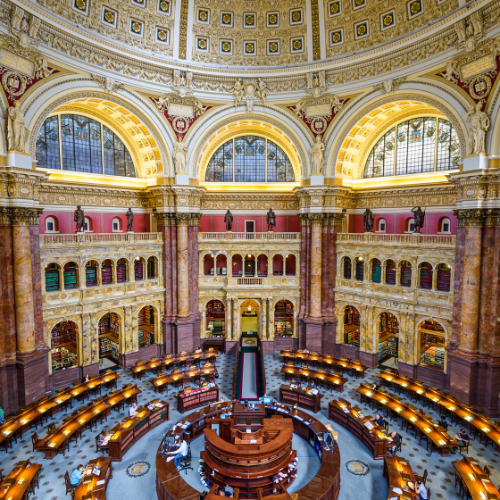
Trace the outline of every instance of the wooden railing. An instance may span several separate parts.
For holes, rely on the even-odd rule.
[[[40,245],[43,247],[67,245],[76,245],[83,244],[88,245],[97,244],[132,243],[153,243],[163,241],[162,234],[154,231],[149,233],[90,233],[68,234],[46,234],[40,235]]]
[[[227,241],[229,240],[236,241],[300,241],[301,233],[279,232],[207,232],[204,233],[199,233],[199,241],[218,241],[222,240]]]
[[[455,247],[455,235],[425,235],[417,233],[405,234],[385,234],[363,233],[337,233],[337,243],[367,243],[382,244],[397,245],[420,246],[429,245]]]

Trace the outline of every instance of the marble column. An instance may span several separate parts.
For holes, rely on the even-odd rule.
[[[117,265],[118,264],[114,263],[112,265],[112,284],[116,284],[117,282]],[[147,273],[147,269],[143,270]]]
[[[310,288],[310,303],[309,318],[318,320],[322,318],[322,240],[322,230],[323,214],[317,214],[312,216],[311,239],[311,262],[310,267],[311,271]]]
[[[232,339],[233,341],[237,340],[241,337],[240,318],[240,308],[237,299],[233,299],[233,335]]]
[[[64,290],[64,270],[62,266],[59,270],[59,290]]]
[[[260,338],[265,341],[266,340],[270,340],[269,337],[269,333],[267,327],[267,308],[268,300],[264,298],[265,299],[261,299],[261,316],[260,320],[261,326],[260,325],[261,331]]]
[[[233,304],[232,306],[233,299],[229,298],[226,299],[225,314],[225,320],[226,336],[226,340],[230,341],[232,340],[233,330],[232,314],[233,310]]]
[[[178,219],[177,234],[177,302],[178,300],[177,316],[183,318],[188,317],[190,312],[189,303],[189,270],[188,247],[188,227],[185,218],[181,217]]]
[[[268,340],[273,340],[274,342],[275,334],[275,327],[274,322],[275,312],[275,308],[273,307],[274,299],[267,299],[267,332]]]

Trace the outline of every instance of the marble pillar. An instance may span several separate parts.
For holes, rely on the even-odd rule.
[[[268,300],[264,298],[265,299],[261,299],[261,322],[260,320],[261,326],[261,331],[260,338],[265,341],[266,340],[270,340],[269,337],[269,332],[267,326],[267,310]]]
[[[226,336],[226,340],[231,341],[232,339],[233,326],[232,317],[233,307],[232,305],[233,299],[229,298],[226,300],[225,311],[225,320]]]
[[[177,316],[181,318],[185,318],[189,317],[190,310],[189,297],[189,271],[188,226],[184,224],[180,224],[177,228],[177,299],[178,301]]]
[[[233,341],[237,341],[241,337],[240,318],[240,308],[237,299],[233,299],[233,335],[232,339]]]
[[[322,255],[323,251],[322,246],[322,215],[318,214],[313,216],[311,231],[311,260],[310,267],[311,271],[310,288],[310,303],[309,318],[318,320],[322,318]]]

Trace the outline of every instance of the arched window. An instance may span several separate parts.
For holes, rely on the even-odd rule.
[[[58,232],[58,228],[57,219],[51,216],[46,218],[45,223],[45,230],[47,233],[51,233]]]
[[[445,217],[440,220],[439,228],[439,232],[443,234],[450,234],[451,232],[451,222],[449,218]]]
[[[90,217],[85,217],[84,220],[84,224],[83,228],[84,232],[89,232],[93,231],[92,219],[88,218]]]
[[[112,231],[115,232],[120,232],[121,230],[121,221],[120,219],[115,217],[112,221]]]
[[[293,166],[285,152],[271,140],[256,136],[243,136],[231,139],[218,148],[210,160],[206,170],[205,182],[290,182],[295,181],[295,176]]]
[[[115,133],[101,123],[85,116],[70,114],[62,114],[47,118],[39,131],[36,144],[36,153],[37,167],[52,169],[57,169],[118,176],[136,177],[134,165],[129,151]]]
[[[352,266],[351,264],[351,260],[349,257],[345,257],[344,259],[343,266],[343,278],[346,279],[351,279],[352,269],[351,271]]]
[[[414,218],[410,218],[406,220],[405,227],[405,232],[409,233],[413,233],[415,230],[415,223]]]
[[[364,279],[364,261],[363,257],[359,257],[355,259],[355,268],[356,280],[361,281],[365,280]]]
[[[401,123],[387,132],[372,149],[365,165],[364,177],[368,178],[411,174],[458,169],[460,158],[460,146],[457,134],[450,121],[444,119],[432,117],[422,117],[412,119]]]
[[[376,283],[380,283],[381,281],[382,272],[381,267],[381,263],[379,259],[373,259],[372,262],[372,281]]]
[[[382,218],[378,220],[377,225],[377,232],[385,233],[386,231],[386,220]]]

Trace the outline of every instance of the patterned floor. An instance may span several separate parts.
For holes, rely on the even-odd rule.
[[[42,464],[40,487],[31,500],[56,500],[65,498],[64,473],[67,469],[70,473],[80,463],[84,464],[95,456],[95,435],[104,428],[111,428],[127,414],[113,412],[106,424],[94,432],[86,431],[79,442],[71,446],[70,454],[59,455],[52,460],[44,460],[42,452],[32,452],[30,431],[7,453],[0,451],[0,468],[4,475],[11,471],[14,464],[29,457],[35,462]],[[171,392],[163,397],[171,404],[171,421],[155,429],[145,436],[127,452],[123,461],[114,465],[113,477],[107,491],[107,500],[120,500],[136,498],[156,499],[155,480],[155,462],[158,445],[166,431],[182,417],[175,409],[175,401]],[[339,432],[339,444],[342,463],[340,500],[358,500],[363,490],[362,498],[377,500],[388,499],[388,487],[382,475],[382,462],[373,460],[365,447],[347,431],[333,423],[334,428]],[[459,454],[444,459],[436,453],[430,455],[412,435],[400,429],[394,422],[392,427],[404,436],[402,455],[408,459],[416,472],[422,474],[427,467],[429,474],[427,485],[432,489],[432,498],[458,499],[455,489],[452,461],[459,459]],[[477,440],[471,442],[469,456],[475,457],[483,466],[488,465],[493,472],[492,479],[495,485],[500,484],[500,455],[490,446],[486,448]],[[281,360],[277,355],[266,355],[264,362],[266,370],[267,390],[269,396],[276,398],[282,381],[280,376]],[[234,356],[226,355],[219,358],[217,363],[220,376],[218,383],[222,393],[227,399],[231,397],[234,362]],[[143,392],[138,397],[139,405],[156,398],[148,377],[137,383]],[[347,463],[352,460],[361,460],[371,468],[367,476],[355,476],[348,472]],[[359,398],[355,390],[359,385],[360,380],[350,379],[347,383],[342,397],[359,405]],[[327,418],[327,406],[329,401],[338,397],[338,393],[326,393],[319,413],[314,416],[325,423],[329,422]],[[144,462],[152,467],[143,469],[146,473],[138,477],[127,474],[127,469],[138,462]],[[131,374],[128,370],[119,370],[120,377],[118,387],[133,381]],[[68,413],[62,412],[56,415],[53,420],[58,426]],[[368,370],[366,379],[372,382],[376,378],[377,370]],[[427,413],[437,420],[438,414],[426,408]],[[368,406],[361,405],[368,415],[374,413]],[[450,426],[450,434],[454,435],[460,429]],[[45,436],[45,429],[38,428],[39,437]],[[203,489],[200,482],[194,484],[190,483],[194,488]],[[74,404],[73,409],[79,407]]]

